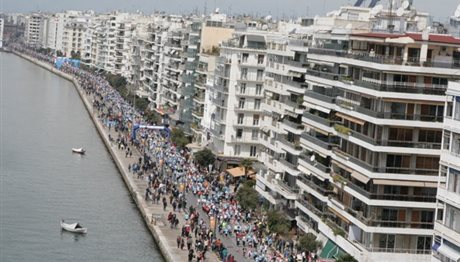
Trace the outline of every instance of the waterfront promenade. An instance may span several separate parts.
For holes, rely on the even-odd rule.
[[[118,168],[123,179],[139,209],[148,227],[156,241],[166,261],[188,261],[188,252],[186,248],[183,250],[177,247],[176,240],[178,235],[180,235],[180,226],[176,229],[171,229],[167,220],[167,216],[172,210],[171,206],[164,211],[162,204],[153,204],[149,201],[144,200],[144,195],[147,184],[144,179],[139,179],[130,172],[128,166],[134,159],[138,159],[141,155],[137,150],[133,150],[133,157],[125,158],[125,151],[117,149],[114,142],[112,146],[109,137],[109,133],[112,137],[116,137],[117,133],[113,129],[109,130],[98,118],[92,106],[92,96],[86,95],[84,91],[73,77],[58,70],[46,63],[27,56],[17,52],[13,52],[17,55],[50,71],[73,82],[95,126]],[[208,252],[206,261],[220,261],[213,252]],[[179,225],[183,225],[185,222],[183,216],[178,215]],[[89,158],[92,152],[87,152]],[[202,218],[207,218],[203,214]]]

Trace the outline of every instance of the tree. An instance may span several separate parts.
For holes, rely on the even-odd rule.
[[[194,156],[195,159],[198,164],[203,167],[207,167],[211,164],[213,164],[215,160],[215,156],[212,151],[207,148],[205,148],[195,153]]]
[[[245,176],[247,177],[249,169],[252,168],[253,162],[255,162],[251,159],[244,159],[240,161],[240,167],[241,165],[244,169]]]
[[[258,206],[259,193],[252,187],[246,184],[243,184],[243,186],[239,188],[236,195],[238,202],[244,210],[253,210],[257,208]]]
[[[267,224],[270,231],[281,235],[287,235],[290,229],[290,221],[281,213],[277,211],[269,211],[267,214]]]
[[[171,135],[171,141],[177,145],[179,147],[184,147],[189,143],[189,139],[185,136],[185,134],[182,129],[176,128],[172,130]]]
[[[348,254],[343,254],[335,261],[338,262],[358,262],[352,255]]]
[[[311,233],[307,233],[307,234],[300,237],[298,243],[298,248],[303,251],[314,252],[316,252],[319,247],[320,247],[322,243],[321,242],[316,240],[316,236]]]

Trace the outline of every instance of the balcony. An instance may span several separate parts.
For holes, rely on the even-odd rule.
[[[331,119],[321,117],[317,115],[311,113],[307,111],[305,111],[303,115],[303,117],[302,121],[305,123],[311,124],[312,122],[314,123],[318,123],[325,126],[326,127],[331,127],[334,125],[335,121],[329,120]]]
[[[304,154],[301,154],[299,157],[299,164],[306,166],[312,169],[316,169],[323,173],[323,174],[327,176],[330,172],[331,171],[330,167],[328,167],[317,161],[311,160],[311,157]]]
[[[307,97],[319,100],[327,103],[334,104],[335,102],[335,96],[330,96],[323,94],[318,93],[311,90],[307,90],[304,95]]]
[[[305,132],[301,135],[301,138],[318,146],[325,149],[330,150],[332,146],[332,145],[330,142],[322,140],[321,139],[311,135]]]
[[[335,194],[332,187],[327,188],[324,186],[319,185],[315,183],[310,179],[309,179],[304,176],[299,176],[298,178],[297,176],[297,181],[302,183],[308,186],[318,192],[323,196],[327,196]]]
[[[288,119],[284,119],[282,122],[282,123],[285,127],[284,128],[288,131],[292,132],[292,133],[300,135],[303,131],[304,129],[304,125],[300,123],[296,123],[291,121]]]
[[[259,138],[257,137],[249,137],[251,138],[245,137],[236,137],[232,136],[231,141],[233,143],[251,144],[254,144],[259,143]]]
[[[307,74],[312,76],[335,81],[341,81],[345,83],[350,84],[369,89],[382,92],[412,93],[414,94],[437,95],[444,95],[447,88],[447,86],[443,85],[438,85],[418,83],[396,82],[390,84],[384,83],[376,83],[364,80],[353,79],[347,76],[342,75],[333,73],[317,71],[318,70],[307,70]]]
[[[425,169],[417,168],[395,167],[375,167],[343,151],[339,148],[336,147],[332,149],[333,152],[340,161],[344,161],[344,163],[348,162],[348,161],[356,165],[365,169],[370,172],[377,173],[386,173],[399,174],[416,175],[437,176],[439,171],[436,169]]]
[[[284,159],[278,159],[278,162],[286,168],[283,170],[289,173],[294,176],[297,176],[301,174],[300,171],[297,170],[297,165],[291,163]]]
[[[340,178],[340,183],[336,182],[336,185],[342,186],[343,181],[343,186],[348,187],[353,190],[369,199],[374,200],[382,200],[416,202],[432,203],[436,202],[436,195],[413,195],[415,194],[410,195],[406,194],[378,193],[373,193],[359,186],[347,179],[343,177]],[[333,174],[334,179],[337,179],[338,174]]]
[[[459,64],[454,62],[450,63],[433,63],[429,61],[422,63],[416,58],[409,58],[408,61],[403,61],[403,57],[394,57],[377,55],[374,57],[369,56],[369,52],[348,52],[348,50],[327,49],[317,48],[313,48],[309,47],[309,53],[314,54],[331,56],[338,57],[349,58],[369,62],[380,64],[401,65],[405,64],[410,66],[429,67],[433,67],[448,68],[453,69],[460,68]]]

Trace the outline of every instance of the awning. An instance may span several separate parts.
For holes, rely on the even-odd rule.
[[[308,104],[307,107],[313,109],[323,112],[327,114],[329,114],[331,110],[327,108],[317,105],[312,104]]]
[[[343,169],[348,172],[351,173],[355,172],[353,171],[354,170],[350,168],[335,160],[332,160],[332,163],[336,165],[342,169]]]
[[[320,256],[320,258],[325,259],[335,259],[345,253],[344,251],[339,248],[337,244],[330,240],[328,240],[322,250]]]
[[[365,184],[367,184],[369,182],[370,178],[358,172],[354,171],[351,174],[352,177]]]
[[[336,116],[337,116],[347,120],[355,123],[360,125],[364,125],[365,123],[366,122],[360,119],[354,118],[356,117],[349,116],[345,114],[338,112],[337,111]]]
[[[350,223],[350,221],[344,216],[333,209],[334,208],[329,207],[330,208],[328,208],[330,212],[331,210],[331,212],[342,220],[346,222],[346,223]]]
[[[375,179],[373,180],[373,184],[378,185],[390,185],[405,186],[424,187],[436,188],[438,186],[437,182],[433,182],[413,181],[395,180]]]
[[[444,243],[440,245],[435,243],[432,248],[436,251],[449,258],[453,260],[454,261],[460,261],[460,250],[457,250]]]
[[[227,169],[226,172],[227,172],[231,175],[236,178],[237,177],[241,177],[245,175],[244,168],[242,167],[234,167],[236,168]],[[249,170],[248,172],[248,176],[254,175],[256,172],[252,171],[254,170]]]
[[[386,38],[385,41],[387,43],[406,44],[408,44],[416,42],[411,38],[409,37],[400,37],[398,38]]]

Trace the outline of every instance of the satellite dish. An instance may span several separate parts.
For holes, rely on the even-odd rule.
[[[374,16],[378,14],[384,9],[383,5],[377,5],[371,9],[370,14]]]
[[[215,11],[216,14],[219,14],[220,9],[218,8],[216,8]]]
[[[460,5],[459,5],[456,10],[454,15],[456,18],[460,18]]]
[[[314,69],[315,65],[316,67],[315,63],[310,63],[310,68],[313,69]]]
[[[345,28],[349,30],[350,30],[354,27],[353,26],[350,22],[349,24],[347,24]]]
[[[403,1],[401,7],[406,10],[407,9],[410,7],[410,2],[408,0],[404,0],[406,1]]]
[[[315,161],[315,157],[316,158],[314,154],[310,157],[310,161],[313,161],[311,162]]]
[[[266,21],[270,21],[272,18],[272,16],[270,15],[266,16],[265,19]]]
[[[405,10],[401,7],[397,9],[396,14],[398,17],[404,16],[403,15]]]

